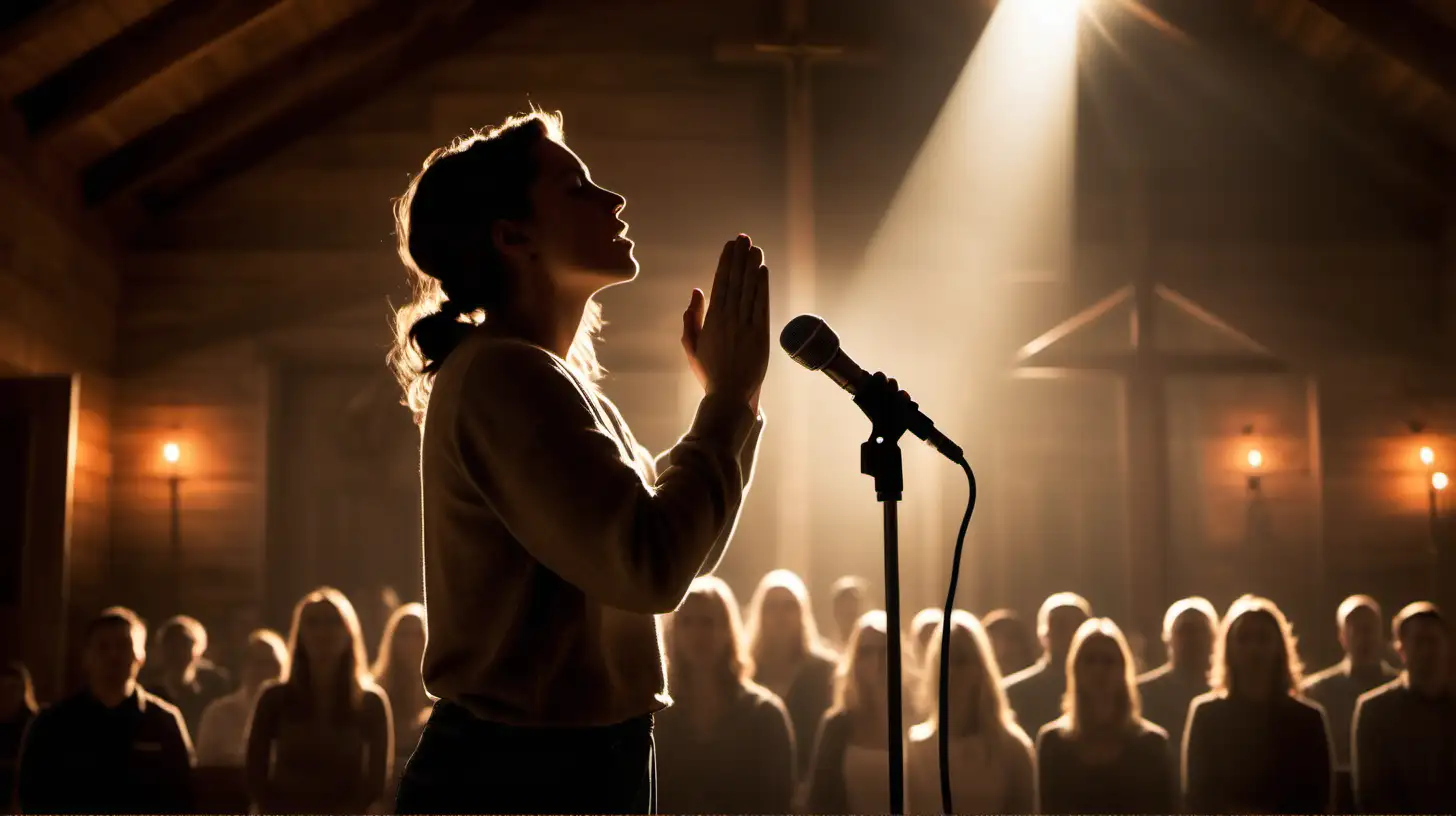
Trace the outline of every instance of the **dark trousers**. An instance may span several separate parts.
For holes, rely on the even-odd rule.
[[[616,725],[591,728],[534,728],[507,726],[480,720],[455,703],[437,702],[399,783],[396,814],[653,814],[656,803],[655,759],[651,714]]]

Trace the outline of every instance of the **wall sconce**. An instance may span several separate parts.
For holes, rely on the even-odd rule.
[[[1422,464],[1429,468],[1434,464],[1435,458],[1435,454],[1433,450],[1430,446],[1422,446],[1419,451],[1419,457]]]
[[[1251,444],[1246,452],[1245,459],[1248,471],[1247,476],[1247,488],[1252,493],[1258,492],[1261,487],[1261,472],[1265,462],[1265,458],[1260,448],[1253,445],[1251,440]],[[1245,437],[1253,438],[1254,430],[1253,425],[1244,426],[1243,433]]]

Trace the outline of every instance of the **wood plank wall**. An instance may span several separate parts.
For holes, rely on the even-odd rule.
[[[0,375],[69,374],[79,377],[79,414],[76,427],[69,565],[72,627],[108,602],[104,592],[111,556],[112,419],[115,383],[111,376],[119,293],[117,252],[76,221],[75,211],[66,208],[63,197],[42,189],[18,167],[0,159],[0,258]]]

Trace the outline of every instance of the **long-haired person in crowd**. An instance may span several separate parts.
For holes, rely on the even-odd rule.
[[[422,679],[422,663],[427,637],[424,605],[418,603],[408,603],[397,607],[386,622],[371,672],[375,683],[388,697],[393,718],[396,774],[403,771],[403,762],[412,753],[431,702]]]
[[[949,758],[953,805],[957,813],[1036,813],[1034,766],[1031,741],[1015,721],[1007,703],[993,652],[980,622],[968,612],[955,610],[951,616],[949,698]],[[906,756],[906,813],[942,813],[939,752],[939,696],[942,625],[937,621],[925,653],[922,674],[924,678],[922,710],[929,711],[928,719],[912,728]]]
[[[267,687],[258,698],[248,735],[246,763],[249,790],[258,811],[268,813],[363,813],[377,800],[388,782],[393,755],[390,707],[385,695],[372,682],[356,611],[345,596],[333,588],[322,588],[306,595],[294,608],[288,644],[288,662],[282,681]]]
[[[186,813],[193,810],[192,747],[183,719],[175,707],[150,693],[136,681],[146,656],[147,630],[140,618],[129,609],[113,606],[92,619],[82,632],[82,662],[86,684],[80,692],[36,713],[24,735],[16,775],[16,804],[21,813]]]
[[[888,653],[887,615],[883,610],[873,610],[862,616],[852,634],[836,670],[834,701],[818,728],[804,803],[809,814],[882,813],[889,809],[888,751],[889,719],[887,675]],[[913,702],[913,687],[905,689],[901,699],[908,708]]]
[[[833,700],[836,656],[821,640],[807,590],[801,578],[791,570],[779,569],[770,572],[761,579],[749,604],[747,627],[750,652],[754,667],[754,681],[780,697],[787,709],[797,738],[797,768],[800,778],[807,775],[813,749],[813,736]],[[857,625],[849,630],[851,637],[857,629]]]
[[[197,734],[202,713],[210,703],[231,691],[231,679],[228,673],[204,657],[209,644],[207,630],[197,619],[186,615],[176,615],[157,628],[156,647],[149,657],[143,678],[144,683],[153,694],[177,707],[182,714],[191,734]]]
[[[869,584],[864,578],[853,575],[845,575],[836,580],[830,589],[831,611],[834,626],[833,641],[836,648],[843,648],[860,617],[871,608],[869,598]]]
[[[1271,600],[1246,595],[1233,603],[1223,620],[1215,650],[1211,692],[1196,699],[1190,710],[1182,757],[1184,797],[1187,810],[1199,813],[1326,813],[1331,808],[1333,795],[1333,750],[1322,708],[1298,696],[1301,667],[1293,632],[1281,610]]]
[[[1036,635],[1021,616],[1011,609],[996,609],[986,615],[981,621],[995,654],[1003,679],[1030,667],[1038,658],[1038,644]]]
[[[1383,616],[1379,604],[1368,595],[1352,595],[1344,600],[1337,609],[1336,621],[1340,643],[1346,656],[1338,663],[1304,679],[1302,694],[1325,709],[1334,745],[1337,776],[1337,794],[1340,804],[1347,806],[1351,803],[1350,775],[1351,735],[1355,706],[1360,696],[1395,679],[1400,673],[1383,659],[1387,649]]]
[[[203,712],[196,740],[196,750],[199,765],[207,767],[242,767],[245,763],[248,725],[258,697],[266,684],[276,681],[282,676],[287,665],[287,645],[279,634],[269,629],[258,629],[248,636],[239,689],[212,702]]]
[[[1450,620],[1433,604],[1418,601],[1402,609],[1393,620],[1393,632],[1404,670],[1397,679],[1363,695],[1356,704],[1352,761],[1355,780],[1355,797],[1360,813],[1450,813],[1456,806],[1456,665],[1456,652]]]
[[[1167,662],[1138,678],[1138,688],[1142,701],[1142,716],[1167,731],[1172,751],[1171,760],[1177,767],[1181,753],[1182,739],[1189,708],[1194,699],[1210,690],[1209,677],[1219,616],[1211,602],[1202,597],[1191,596],[1173,603],[1166,612],[1162,628],[1162,637],[1167,653]]]
[[[39,710],[30,673],[23,662],[11,661],[0,667],[0,812],[10,812],[16,764],[24,731]]]
[[[1177,799],[1169,758],[1171,751],[1165,730],[1141,718],[1134,661],[1123,633],[1113,621],[1103,618],[1087,620],[1077,631],[1068,656],[1067,685],[1063,716],[1042,728],[1037,739],[1038,789],[1042,813],[1158,814],[1174,812]]]
[[[559,117],[536,111],[432,152],[396,206],[399,252],[416,285],[416,298],[398,313],[393,365],[422,428],[421,463],[425,582],[430,630],[423,679],[438,700],[401,781],[396,808],[403,812],[649,812],[653,794],[652,715],[668,704],[656,618],[678,606],[694,577],[712,572],[728,545],[749,480],[759,431],[758,399],[769,356],[768,271],[761,251],[743,234],[724,245],[709,298],[694,289],[683,318],[683,347],[705,393],[690,429],[669,452],[654,461],[597,385],[602,373],[592,345],[601,320],[595,293],[636,278],[638,269],[621,215],[625,199],[596,184],[583,161],[565,146]]]
[[[752,670],[737,600],[728,585],[715,576],[695,579],[683,604],[672,614],[668,634],[668,685],[674,704],[658,716],[656,727],[660,813],[781,814],[792,810],[795,775],[794,737],[784,705],[773,694],[749,679]]]
[[[1029,735],[1037,734],[1042,726],[1060,716],[1066,689],[1066,660],[1072,640],[1079,627],[1091,616],[1091,605],[1081,596],[1071,592],[1061,592],[1048,597],[1039,609],[1037,619],[1037,635],[1044,650],[1040,659],[1028,668],[1007,677],[1004,682],[1008,700],[1022,727]]]

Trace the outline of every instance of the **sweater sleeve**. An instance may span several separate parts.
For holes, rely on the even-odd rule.
[[[756,418],[737,458],[738,467],[741,475],[741,500],[746,497],[755,469],[757,448],[765,422],[761,412]],[[715,571],[725,554],[736,525],[736,515],[734,521],[726,527],[715,541],[698,572],[699,577],[708,575]],[[674,447],[658,455],[655,459],[654,482],[660,479],[662,474],[672,466],[672,455],[678,448]]]
[[[690,430],[669,453],[669,465],[652,485],[600,420],[585,387],[558,358],[531,345],[507,342],[484,345],[469,364],[455,421],[463,468],[492,505],[511,534],[539,563],[602,604],[644,614],[667,613],[676,607],[720,538],[733,527],[742,499],[744,482],[738,460],[755,422],[747,405],[713,396],[704,397]]]

